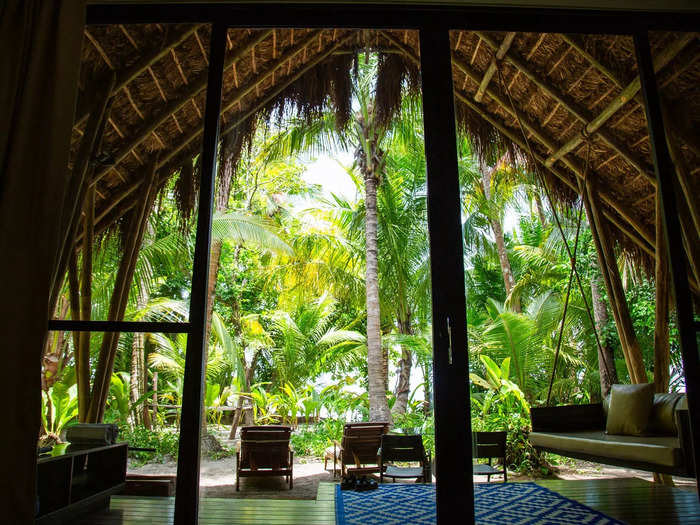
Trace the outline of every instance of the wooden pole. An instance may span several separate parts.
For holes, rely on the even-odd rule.
[[[656,203],[656,241],[657,250],[655,260],[655,324],[654,347],[654,384],[656,393],[666,393],[669,387],[670,375],[669,307],[670,289],[670,277],[668,261],[665,255],[667,250],[663,225],[663,213],[660,200],[657,194]]]
[[[75,249],[71,249],[69,253],[68,268],[68,286],[71,317],[74,321],[79,321],[81,317],[80,308],[80,286],[78,272],[77,254]],[[89,390],[87,396],[78,394],[79,422],[85,422],[87,413],[89,408]],[[80,336],[81,332],[75,331],[71,332],[73,341],[74,355],[76,359],[76,376],[84,371],[79,369],[77,356],[79,351],[80,343]],[[89,387],[89,369],[88,371],[88,389]]]
[[[156,173],[154,161],[147,169],[147,174],[143,181],[144,189],[140,206],[133,215],[127,236],[124,249],[115,280],[115,286],[110,300],[109,321],[119,321],[123,320],[135,268],[136,261],[145,229],[150,209],[155,198],[156,188],[154,182]],[[97,364],[90,402],[90,407],[88,417],[89,422],[100,422],[103,415],[113,368],[117,345],[120,332],[106,332],[103,337]]]
[[[607,231],[607,226],[596,202],[595,191],[591,184],[587,184],[586,207],[590,213],[589,219],[602,273],[606,276],[605,280],[608,296],[615,319],[617,329],[630,377],[633,383],[643,383],[647,382],[641,351],[630,316],[625,294],[611,240]]]
[[[699,194],[700,186],[697,182],[697,178],[693,178],[690,174],[687,165],[677,142],[667,129],[666,131],[667,143],[672,160],[675,167],[675,171],[680,189],[685,201],[685,206],[688,212],[688,218],[692,222],[687,226],[692,226],[697,234],[700,234],[700,203]],[[668,118],[665,111],[665,118]],[[685,220],[682,224],[685,225]]]
[[[94,232],[95,187],[92,183],[87,191],[84,209],[84,235],[82,243],[82,262],[80,286],[80,320],[85,321],[91,320],[92,299],[92,284]],[[79,418],[80,422],[86,422],[89,408],[90,384],[90,332],[79,332],[79,344],[76,350],[76,372],[79,409]]]
[[[700,472],[700,358],[698,354],[697,327],[694,320],[693,307],[689,291],[685,252],[684,252],[673,178],[674,168],[666,141],[660,97],[654,72],[654,65],[647,31],[634,34],[635,49],[645,103],[645,107],[657,183],[659,199],[663,213],[663,220],[669,265],[673,286],[680,346],[683,364],[687,402],[688,406],[695,475]],[[700,499],[700,484],[697,488]]]
[[[98,87],[95,93],[95,97],[98,102],[89,118],[73,165],[71,181],[66,194],[66,213],[61,219],[61,223],[65,228],[60,248],[59,262],[55,270],[52,282],[58,282],[60,277],[65,274],[70,254],[74,249],[74,241],[80,220],[84,197],[92,168],[91,162],[101,142],[113,99],[112,92],[116,76],[112,75],[106,84]],[[50,311],[54,311],[57,298],[60,291],[60,286],[54,286],[50,303]]]
[[[421,69],[428,192],[428,228],[430,240],[432,295],[435,416],[437,524],[453,523],[456,515],[461,523],[474,523],[474,501],[471,451],[472,447],[466,320],[460,198],[456,144],[457,140],[456,132],[449,32],[445,29],[420,28]]]

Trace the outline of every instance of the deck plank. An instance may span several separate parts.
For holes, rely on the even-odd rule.
[[[644,480],[633,478],[617,479],[575,480],[540,480],[538,484],[626,523],[643,525],[661,523],[670,525],[700,523],[700,504],[696,493],[654,484]],[[321,482],[316,500],[287,500],[204,498],[200,501],[200,525],[335,525],[335,483]],[[155,525],[170,525],[173,519],[174,507],[174,498],[150,498],[131,496],[114,496],[108,510],[90,515],[76,522],[75,525],[141,525],[147,523]]]

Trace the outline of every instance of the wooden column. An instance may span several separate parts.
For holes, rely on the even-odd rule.
[[[632,383],[645,383],[647,379],[640,348],[631,319],[615,256],[605,220],[598,205],[595,188],[590,182],[585,189],[581,183],[581,191],[585,196],[584,201],[598,257],[600,267],[604,280],[624,356]]]
[[[115,285],[111,296],[108,316],[110,321],[123,321],[136,264],[147,221],[156,193],[155,181],[156,177],[155,169],[156,161],[147,167],[144,174],[142,198],[139,207],[133,211],[131,217],[123,253],[115,279]],[[93,423],[101,421],[103,416],[117,349],[118,340],[120,335],[120,331],[110,331],[104,333],[100,350],[91,394],[88,421]]]
[[[432,298],[435,414],[435,456],[437,483],[437,522],[442,524],[453,523],[457,515],[460,523],[474,523],[473,477],[471,463],[472,437],[471,433],[465,298],[461,218],[451,57],[448,30],[423,27],[420,31],[421,68],[428,192],[428,227],[430,239]]]
[[[80,283],[80,320],[85,321],[91,320],[92,295],[91,294],[92,280],[94,232],[95,184],[90,184],[86,196],[84,210],[84,234],[82,244],[82,263]],[[79,343],[75,350],[76,376],[78,395],[79,419],[82,423],[87,421],[90,398],[90,332],[79,332],[78,339]]]
[[[190,321],[191,327],[187,342],[181,418],[174,521],[176,525],[196,525],[198,518],[200,446],[200,435],[204,378],[204,351],[206,344],[207,293],[215,176],[224,61],[227,27],[216,23],[212,29],[209,60],[208,82],[204,121],[204,130],[200,172],[201,176],[190,305]]]
[[[660,97],[654,73],[652,56],[647,31],[642,31],[634,34],[634,41],[645,107],[657,183],[657,190],[663,214],[663,220],[669,266],[673,285],[681,354],[682,355],[692,443],[694,452],[694,463],[696,475],[700,470],[700,424],[700,360],[698,355],[697,334],[694,318],[686,262],[686,254],[684,250],[673,179],[674,168],[666,142]]]
[[[662,218],[663,212],[657,190],[656,205],[656,246],[655,269],[655,323],[654,346],[654,384],[656,393],[666,393],[669,387],[670,373],[669,310],[670,286],[670,279],[667,255],[667,250]]]
[[[112,106],[115,77],[113,73],[106,84],[99,86],[95,89],[95,96],[96,104],[88,119],[73,166],[70,185],[66,193],[70,198],[61,218],[61,223],[64,227],[60,247],[60,254],[53,281],[57,282],[65,274],[73,249],[76,233],[79,228],[81,213],[86,192],[94,170],[91,164],[100,147],[105,127]],[[54,312],[61,285],[55,286],[50,299],[50,311]]]

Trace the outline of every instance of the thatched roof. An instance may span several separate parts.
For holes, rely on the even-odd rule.
[[[632,38],[619,36],[453,31],[452,37],[454,82],[459,126],[469,134],[479,153],[490,161],[504,148],[515,148],[532,163],[521,129],[525,129],[539,168],[553,194],[562,202],[573,202],[588,159],[588,179],[596,185],[613,237],[641,261],[654,255],[655,195],[654,174]],[[193,173],[192,160],[201,149],[210,27],[206,25],[89,26],[85,32],[81,90],[72,142],[76,154],[92,102],[88,98],[94,84],[115,71],[116,89],[102,145],[103,157],[111,157],[114,165],[96,167],[97,187],[96,224],[98,232],[117,222],[136,202],[145,167],[156,161],[160,184],[183,171],[186,177]],[[259,115],[269,115],[286,103],[310,118],[326,103],[333,105],[341,122],[350,112],[349,83],[354,53],[368,48],[384,54],[387,74],[383,75],[382,104],[386,109],[396,106],[401,77],[414,74],[418,63],[418,35],[416,31],[310,30],[303,29],[231,30],[228,34],[221,129],[225,151],[236,156]],[[694,196],[700,170],[700,61],[699,34],[657,33],[650,37],[662,94],[674,125],[671,138],[676,147],[676,156],[688,174],[688,194]],[[191,189],[183,187],[180,206],[192,209]]]

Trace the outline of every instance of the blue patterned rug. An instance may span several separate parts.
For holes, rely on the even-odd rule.
[[[603,525],[622,525],[620,522],[584,505],[564,497],[535,483],[519,483],[475,484],[476,523],[486,525],[516,524],[531,525],[576,525],[580,524]],[[366,492],[342,491],[336,485],[336,525],[399,525],[404,524],[427,525],[436,523],[435,497],[435,485],[426,484],[382,484],[378,489]]]

